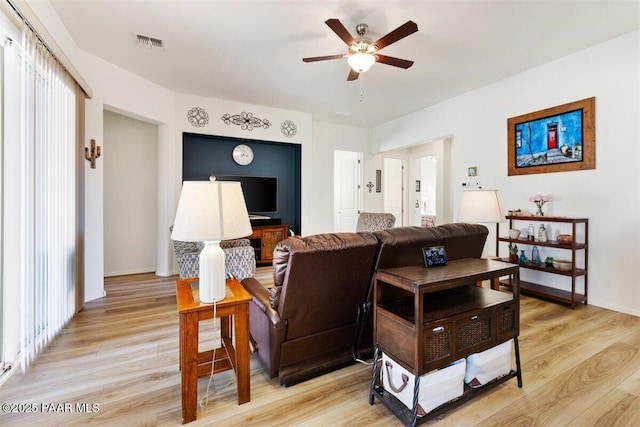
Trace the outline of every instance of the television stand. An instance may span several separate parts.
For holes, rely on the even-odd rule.
[[[277,244],[288,237],[289,225],[282,225],[280,219],[274,219],[262,220],[251,220],[253,233],[248,238],[252,247],[254,248],[255,252],[256,263],[260,264],[271,263],[273,258],[273,252]]]

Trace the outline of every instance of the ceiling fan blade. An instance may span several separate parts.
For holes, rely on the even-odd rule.
[[[392,57],[379,54],[376,54],[376,60],[381,63],[397,67],[406,69],[412,66],[414,62],[413,61]]]
[[[348,76],[347,81],[352,81],[357,80],[360,74],[356,71],[352,69],[351,68]]]
[[[302,60],[305,62],[312,62],[328,60],[339,59],[343,58],[347,55],[343,54],[338,54],[340,55],[333,55],[325,56],[313,57],[303,58]]]
[[[352,36],[344,26],[338,19],[332,18],[324,22],[349,46],[356,44]]]
[[[407,22],[389,33],[373,43],[377,48],[379,50],[413,33],[418,31],[418,27],[416,23],[412,21],[407,21]]]

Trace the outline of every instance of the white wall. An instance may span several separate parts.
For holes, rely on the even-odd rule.
[[[483,188],[499,188],[504,208],[535,209],[527,198],[537,193],[553,195],[555,201],[545,206],[547,214],[589,218],[589,300],[591,304],[640,315],[640,288],[637,284],[639,269],[635,260],[640,259],[640,173],[638,167],[640,156],[640,31],[631,33],[449,100],[375,128],[372,134],[374,151],[383,151],[413,145],[445,135],[453,135],[454,211],[458,205],[462,189],[460,184],[467,179],[467,166],[477,166],[479,179]],[[507,118],[593,96],[596,97],[596,170],[507,177]],[[493,247],[494,232],[487,245]]]
[[[104,171],[104,276],[112,276],[156,271],[157,245],[158,190],[157,186],[158,144],[158,127],[142,121],[104,110],[104,144],[102,148]]]

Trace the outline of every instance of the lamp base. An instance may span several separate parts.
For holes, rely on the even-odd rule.
[[[210,303],[222,301],[226,295],[225,255],[223,250],[220,246],[220,241],[204,242],[204,247],[199,256],[199,293],[200,301],[204,303]]]

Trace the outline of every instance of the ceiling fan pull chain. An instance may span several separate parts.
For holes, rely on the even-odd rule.
[[[359,102],[362,102],[363,98],[363,84],[364,76],[361,75],[360,80],[360,95]]]

